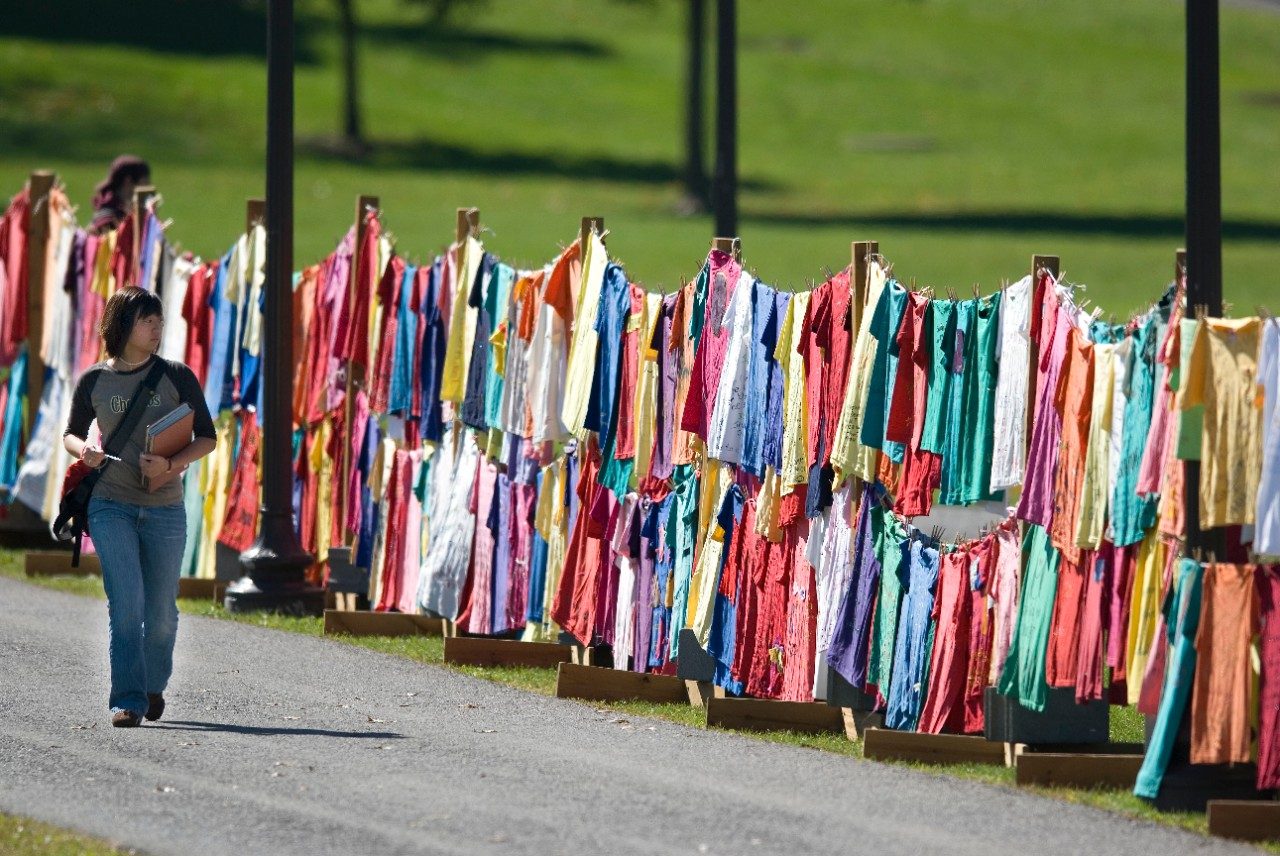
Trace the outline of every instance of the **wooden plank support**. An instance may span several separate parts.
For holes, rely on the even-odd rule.
[[[1017,784],[1066,787],[1132,789],[1143,760],[1143,755],[1068,754],[1064,753],[1024,752],[1016,756],[1015,767]]]
[[[27,406],[24,418],[24,437],[30,437],[42,394],[45,367],[41,358],[44,317],[44,293],[51,219],[50,214],[51,194],[57,178],[53,172],[40,170],[29,175],[29,199],[30,223],[27,247],[28,279],[27,286],[28,326],[27,343]]]
[[[72,567],[71,562],[72,554],[68,551],[44,551],[36,550],[25,553],[25,573],[27,577],[48,576],[101,576],[100,560],[96,554],[81,554],[79,568]]]
[[[683,680],[673,676],[642,673],[561,662],[558,667],[556,696],[560,698],[571,698],[605,702],[636,700],[664,703],[687,704],[687,695]]]
[[[882,713],[866,711],[856,711],[851,708],[846,707],[837,709],[841,711],[846,737],[852,742],[863,738],[868,730],[875,728],[883,728],[884,718]]]
[[[444,662],[454,665],[467,665],[488,667],[497,666],[516,666],[554,668],[560,663],[571,661],[571,647],[554,643],[529,642],[478,637],[455,637],[445,638]]]
[[[713,698],[707,704],[707,726],[747,731],[788,731],[810,734],[846,734],[846,725],[841,709],[819,702],[795,702],[735,697]]]
[[[723,687],[716,686],[708,681],[700,681],[688,679],[684,679],[688,703],[693,707],[705,708],[712,698],[725,698],[726,694]]]
[[[246,208],[245,233],[249,234],[255,225],[264,223],[265,219],[265,199],[255,198],[246,199]]]
[[[1208,831],[1211,835],[1247,841],[1271,841],[1280,840],[1280,802],[1265,800],[1210,800],[1207,804]]]
[[[179,578],[178,598],[197,599],[210,599],[220,603],[229,581],[224,580],[188,577]]]
[[[133,260],[133,269],[129,275],[130,280],[129,285],[135,285],[145,288],[147,287],[138,281],[142,271],[143,234],[146,226],[146,208],[151,199],[156,196],[156,188],[151,185],[143,185],[135,188],[134,196],[133,223],[134,227],[133,242],[134,255]]]
[[[864,757],[876,760],[888,760],[911,761],[935,764],[981,763],[1004,766],[1006,762],[1005,743],[989,741],[980,736],[940,734],[926,734],[879,728],[866,729],[864,736]]]
[[[593,232],[600,236],[600,241],[604,244],[606,236],[604,217],[585,216],[581,218],[579,238],[582,247],[585,249],[589,236]]]
[[[712,241],[712,249],[720,251],[729,255],[736,261],[741,262],[741,238],[736,237],[715,237]]]
[[[480,210],[475,207],[458,207],[456,211],[456,242],[461,243],[468,237],[478,237],[480,230]]]
[[[869,257],[879,254],[879,241],[856,241],[851,243],[851,273],[853,290],[852,311],[852,322],[855,333],[859,330],[868,299],[870,264]]]
[[[323,635],[378,636],[446,636],[446,620],[429,616],[394,612],[361,611],[326,609],[324,613]]]

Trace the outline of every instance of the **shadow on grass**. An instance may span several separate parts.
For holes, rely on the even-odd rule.
[[[921,212],[809,213],[768,212],[744,213],[741,220],[757,224],[808,227],[854,227],[871,225],[965,232],[995,232],[1018,233],[1048,232],[1083,235],[1119,235],[1135,238],[1173,238],[1185,235],[1185,221],[1182,215],[1143,214],[1110,214],[1045,210],[978,210]],[[1251,218],[1226,218],[1221,226],[1223,239],[1249,241],[1280,240],[1280,221]]]
[[[404,739],[404,735],[398,733],[381,731],[377,732],[343,731],[324,729],[252,726],[194,721],[170,721],[147,727],[174,730],[185,730],[209,732],[219,732],[260,736],[310,736],[354,738]]]
[[[563,153],[510,150],[482,150],[423,138],[407,140],[373,140],[358,152],[334,138],[312,137],[297,140],[298,155],[317,161],[350,163],[368,168],[395,170],[409,169],[426,171],[503,176],[531,176],[558,177],[637,184],[656,184],[677,182],[683,178],[683,167],[667,160]],[[756,179],[740,180],[740,188],[748,191],[780,189],[775,182]]]
[[[0,34],[60,43],[112,44],[170,54],[213,56],[266,56],[266,3],[259,0],[134,0],[106,5],[96,0],[47,0],[43,2],[9,2],[0,18]],[[308,65],[318,59],[309,39],[317,28],[311,16],[299,15],[295,19],[296,61]]]

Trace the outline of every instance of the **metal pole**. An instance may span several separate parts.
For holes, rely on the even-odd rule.
[[[1186,157],[1186,301],[1190,315],[1197,306],[1205,306],[1209,315],[1221,316],[1222,307],[1219,50],[1218,0],[1186,0],[1186,82],[1185,135]],[[1188,549],[1216,549],[1215,534],[1201,530],[1199,503],[1200,461],[1187,461],[1185,470]]]
[[[1186,215],[1187,293],[1189,306],[1206,305],[1210,315],[1221,315],[1222,301],[1220,146],[1219,32],[1217,0],[1186,0]]]
[[[737,116],[736,79],[736,0],[717,0],[717,62],[716,157],[713,184],[713,200],[715,212],[715,236],[738,236],[736,145]]]
[[[703,53],[705,46],[706,0],[690,0],[688,36],[688,53],[686,103],[686,169],[685,174],[686,192],[691,202],[695,202],[700,211],[705,205],[707,196],[704,144],[704,72]]]
[[[293,74],[293,0],[271,0],[268,12],[266,213],[265,318],[262,431],[263,491],[259,536],[240,559],[245,575],[228,588],[224,603],[230,611],[272,610],[298,614],[319,614],[323,609],[323,591],[305,583],[305,570],[312,561],[299,542],[294,526],[292,510],[292,340],[293,133],[294,121]]]

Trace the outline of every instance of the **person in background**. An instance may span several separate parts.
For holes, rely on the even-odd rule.
[[[146,161],[133,155],[121,155],[114,160],[105,179],[96,186],[93,202],[94,213],[89,230],[94,234],[101,234],[116,228],[131,211],[134,203],[134,192],[137,187],[150,183],[150,169]]]
[[[164,323],[160,298],[132,285],[118,291],[106,303],[99,330],[110,358],[87,369],[77,381],[63,441],[68,452],[92,468],[108,465],[93,490],[88,509],[89,531],[98,554],[108,603],[111,683],[109,701],[113,727],[132,727],[161,717],[165,706],[163,693],[170,678],[178,618],[176,602],[181,558],[187,537],[182,478],[174,478],[149,492],[142,479],[181,470],[216,449],[216,432],[199,383],[189,366],[161,358],[155,353],[161,343]],[[169,458],[144,453],[147,428],[185,402],[193,412],[193,438],[188,446]],[[108,462],[102,446],[88,441],[90,425],[96,418],[103,441],[111,436],[158,359],[164,370],[131,435],[118,445],[119,457]]]

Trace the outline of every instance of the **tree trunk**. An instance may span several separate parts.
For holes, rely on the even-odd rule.
[[[341,22],[341,34],[343,45],[343,134],[347,143],[357,147],[363,145],[357,72],[356,24],[353,7],[354,0],[337,0]]]
[[[685,133],[685,188],[688,201],[700,208],[706,205],[708,184],[705,164],[704,121],[704,90],[703,53],[705,44],[706,0],[689,0],[689,11],[687,35],[687,63]]]

